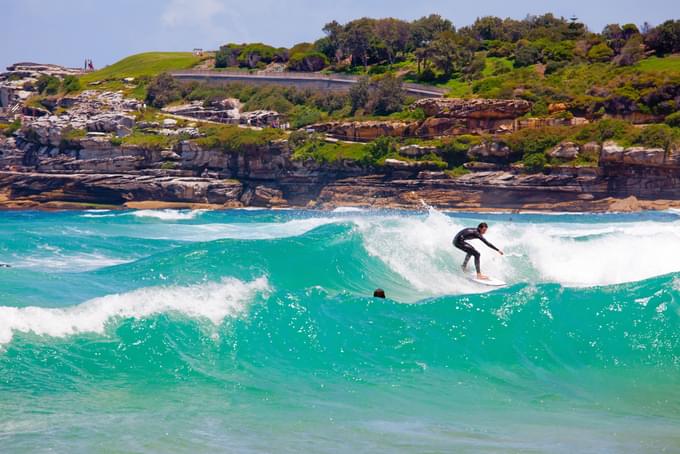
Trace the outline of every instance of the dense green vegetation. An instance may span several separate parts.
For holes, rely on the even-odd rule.
[[[467,135],[424,141],[382,138],[367,144],[330,142],[318,135],[296,130],[290,137],[296,159],[310,159],[330,163],[345,159],[378,166],[389,157],[411,160],[399,155],[399,146],[414,142],[437,146],[440,155],[421,157],[454,174],[463,174],[470,147],[494,140],[504,142],[512,151],[510,159],[535,172],[554,165],[596,165],[598,157],[585,152],[569,163],[550,157],[548,152],[560,142],[569,141],[579,144],[615,140],[625,146],[641,145],[669,150],[680,142],[680,54],[680,20],[669,20],[657,26],[611,23],[598,32],[590,30],[576,18],[566,19],[547,14],[519,20],[483,17],[463,28],[436,14],[408,22],[392,18],[377,19],[361,18],[342,24],[334,21],[324,25],[322,38],[281,49],[262,43],[224,44],[215,54],[215,67],[256,71],[271,65],[293,71],[322,71],[363,76],[348,94],[296,89],[291,87],[234,84],[216,87],[203,84],[178,82],[165,72],[196,66],[203,58],[187,53],[149,53],[134,55],[103,69],[76,79],[42,78],[36,85],[42,96],[57,95],[85,88],[122,89],[155,108],[186,101],[202,101],[206,106],[215,105],[226,98],[238,98],[244,105],[242,110],[274,110],[284,115],[293,129],[328,120],[423,119],[423,112],[409,108],[412,101],[402,89],[403,82],[419,82],[447,88],[451,97],[523,99],[533,103],[527,117],[560,118],[586,117],[591,123],[584,126],[562,126],[525,129],[497,137]],[[201,145],[231,151],[246,151],[285,136],[282,131],[245,129],[232,126],[201,126]],[[177,142],[178,138],[159,138],[135,130],[132,135],[116,141],[165,148]],[[652,124],[643,128],[632,126],[632,122]],[[133,83],[123,83],[125,77],[137,78]]]
[[[243,128],[232,125],[211,125],[202,126],[200,130],[206,136],[196,140],[199,145],[205,148],[212,149],[221,149],[227,152],[247,152],[266,145],[275,140],[284,138],[285,134],[281,130],[269,128],[259,130],[248,128]]]

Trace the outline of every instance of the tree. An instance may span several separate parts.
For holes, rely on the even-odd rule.
[[[455,71],[459,71],[470,63],[473,57],[473,53],[467,48],[466,48],[453,31],[446,31],[438,34],[429,47],[431,58],[435,66],[442,71],[447,78],[451,76]]]
[[[628,40],[621,50],[619,55],[614,60],[615,63],[621,66],[632,66],[644,57],[644,44],[641,35],[635,35]]]
[[[382,42],[386,50],[390,65],[394,63],[396,53],[401,52],[405,52],[410,39],[410,28],[408,23],[394,18],[380,19],[375,24],[375,33]]]
[[[401,111],[404,105],[405,99],[405,93],[402,87],[402,80],[390,74],[388,74],[373,83],[370,92],[367,106],[368,110],[377,115],[388,115],[395,112]]]
[[[343,46],[351,57],[353,67],[361,63],[367,69],[368,64],[369,52],[371,45],[371,40],[374,20],[367,18],[362,18],[348,23],[345,27],[343,35]]]
[[[230,43],[220,47],[215,56],[215,67],[220,68],[224,68],[229,67],[238,66],[238,57],[243,49],[244,45],[240,45],[232,43]]]
[[[650,30],[645,37],[645,43],[650,49],[654,50],[657,55],[664,55],[670,53],[680,52],[680,20],[669,20]]]
[[[323,31],[326,35],[326,40],[323,44],[325,50],[318,49],[326,54],[329,58],[337,63],[343,58],[343,50],[344,30],[343,26],[336,21],[329,22],[323,27]]]
[[[492,16],[485,16],[487,17],[478,18],[471,27],[475,36],[479,40],[497,40],[506,41],[507,37],[504,28],[504,23],[502,19]]]
[[[363,77],[358,80],[356,84],[352,85],[349,91],[349,96],[351,108],[351,113],[354,114],[359,108],[363,108],[367,104],[369,97],[370,82],[368,77]]]
[[[541,52],[534,44],[529,42],[525,40],[519,40],[516,46],[515,53],[515,59],[514,66],[519,67],[529,66],[540,62],[542,57]]]
[[[413,21],[410,26],[411,30],[411,49],[427,47],[434,38],[440,33],[447,31],[455,31],[452,22],[443,18],[440,15],[432,14]]]

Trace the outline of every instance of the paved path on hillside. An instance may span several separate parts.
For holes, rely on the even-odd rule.
[[[326,89],[340,91],[346,91],[361,78],[356,76],[333,74],[286,72],[256,73],[250,73],[242,71],[183,70],[170,72],[174,77],[181,80],[192,80],[219,83],[239,82],[243,83],[292,85],[301,88],[307,88]],[[408,93],[420,97],[443,97],[448,90],[426,85],[409,83],[404,83],[403,88]]]

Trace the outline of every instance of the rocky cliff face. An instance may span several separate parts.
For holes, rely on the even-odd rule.
[[[115,93],[87,92],[57,100],[52,109],[68,109],[60,115],[47,114],[37,117],[27,117],[16,137],[0,137],[0,207],[52,206],[56,204],[90,203],[119,205],[150,201],[159,201],[186,204],[208,204],[218,207],[258,206],[270,207],[297,206],[327,208],[342,205],[418,208],[424,203],[439,207],[461,209],[499,208],[514,209],[602,210],[612,206],[622,208],[661,207],[680,199],[680,152],[655,149],[620,147],[614,143],[580,145],[568,142],[560,143],[549,153],[556,159],[570,160],[582,154],[600,155],[600,168],[558,168],[547,174],[524,174],[521,168],[509,165],[511,150],[499,140],[469,147],[468,156],[476,161],[466,166],[472,173],[456,178],[438,170],[432,162],[408,160],[442,152],[433,146],[407,145],[399,150],[404,159],[388,159],[381,167],[366,167],[352,161],[339,161],[332,164],[295,160],[287,140],[278,140],[240,152],[202,148],[194,139],[177,140],[169,147],[119,144],[133,129],[159,135],[198,136],[198,129],[169,118],[154,122],[136,120],[141,104]],[[366,122],[360,127],[351,122],[316,125],[322,130],[367,140],[386,135],[408,135],[454,127],[464,129],[481,122],[487,127],[510,119],[529,108],[527,103],[479,101],[465,104],[455,100],[423,100],[421,106],[433,115],[424,121]],[[612,197],[640,197],[640,202],[615,205]],[[645,202],[659,197],[670,202]]]
[[[311,128],[338,138],[349,140],[369,141],[381,136],[428,138],[461,134],[500,133],[515,129],[515,119],[527,113],[532,106],[529,102],[521,100],[465,99],[441,98],[425,98],[417,101],[412,105],[412,109],[422,109],[427,117],[421,121],[404,121],[392,120],[370,121],[330,122],[312,125]]]

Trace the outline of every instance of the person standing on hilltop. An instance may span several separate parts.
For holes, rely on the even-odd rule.
[[[469,260],[473,255],[475,258],[475,266],[477,279],[482,279],[487,280],[489,277],[481,273],[480,264],[480,253],[470,244],[466,241],[474,239],[478,239],[492,249],[496,250],[501,255],[505,254],[503,252],[485,239],[483,235],[485,234],[488,229],[488,225],[482,221],[477,228],[466,228],[458,232],[453,239],[453,245],[467,254],[461,266],[464,272],[466,271]]]

